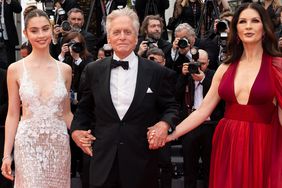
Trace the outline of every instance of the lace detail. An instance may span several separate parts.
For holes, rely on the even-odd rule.
[[[20,80],[20,87],[19,92],[22,103],[23,110],[25,115],[19,123],[15,140],[14,154],[16,171],[15,172],[15,188],[65,188],[70,187],[70,159],[69,136],[67,132],[67,127],[63,119],[63,102],[68,95],[64,82],[62,78],[58,63],[57,62],[58,72],[57,77],[55,80],[51,91],[46,91],[49,95],[47,98],[40,95],[41,93],[39,87],[30,77],[23,61],[23,74]]]

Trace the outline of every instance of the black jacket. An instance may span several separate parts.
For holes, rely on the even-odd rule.
[[[96,139],[93,145],[93,150],[95,153],[91,159],[90,164],[90,184],[96,186],[101,186],[105,181],[111,169],[115,158],[118,158],[119,170],[119,174],[124,188],[138,188],[143,185],[148,178],[156,178],[158,169],[156,160],[158,152],[157,150],[151,150],[148,148],[147,133],[147,128],[162,120],[167,122],[173,127],[177,120],[178,106],[172,94],[169,83],[170,75],[167,69],[151,61],[141,58],[138,61],[138,69],[135,93],[133,100],[123,119],[120,120],[112,101],[110,91],[110,78],[111,68],[110,70],[111,57],[88,64],[85,68],[81,78],[81,86],[82,96],[72,122],[71,131],[78,130],[86,130],[90,129],[94,119],[95,129],[93,133]],[[154,93],[147,93],[149,87]]]

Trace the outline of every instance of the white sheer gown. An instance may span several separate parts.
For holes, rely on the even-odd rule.
[[[61,73],[58,63],[57,64],[57,77],[53,84],[52,91],[47,92],[51,94],[45,99],[40,95],[39,87],[35,81],[31,80],[31,73],[27,69],[23,61],[23,73],[20,82],[20,87],[19,92],[23,110],[25,113],[25,117],[22,116],[19,123],[15,139],[14,149],[15,171],[15,188],[70,188],[70,154],[69,137],[66,124],[62,118],[63,106],[63,101],[68,95]]]

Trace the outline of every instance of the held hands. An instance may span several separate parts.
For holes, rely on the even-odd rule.
[[[10,156],[5,156],[7,157],[3,157],[2,162],[1,172],[4,177],[10,180],[14,180],[14,176],[11,169],[12,157]]]
[[[85,131],[81,130],[77,130],[73,132],[71,136],[72,136],[72,138],[79,148],[80,147],[83,151],[83,152],[91,156],[93,156],[92,144],[95,139],[96,141],[96,138],[91,134],[91,130]]]
[[[163,147],[165,145],[168,134],[168,130],[170,126],[165,122],[164,121],[160,121],[153,126],[148,128],[147,137],[149,145],[149,149],[157,149]]]

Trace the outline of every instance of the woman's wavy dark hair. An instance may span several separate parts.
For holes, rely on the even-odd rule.
[[[239,19],[239,17],[242,11],[249,8],[254,10],[257,11],[260,16],[263,25],[263,29],[265,34],[262,40],[262,45],[264,52],[272,56],[281,56],[281,53],[279,52],[277,39],[276,39],[271,21],[268,14],[264,8],[260,5],[256,3],[244,3],[239,6],[234,14],[231,24],[229,36],[228,41],[227,54],[228,58],[224,63],[228,64],[233,62],[239,60],[243,53],[244,49],[241,39],[238,44],[237,26]]]
[[[83,36],[83,35],[78,32],[71,32],[69,33],[63,37],[62,44],[64,44],[70,42],[75,38],[78,38],[79,40],[79,42],[81,42],[83,46],[84,49],[81,53],[80,51],[80,56],[83,60],[87,60],[91,55],[87,49],[85,40]]]

